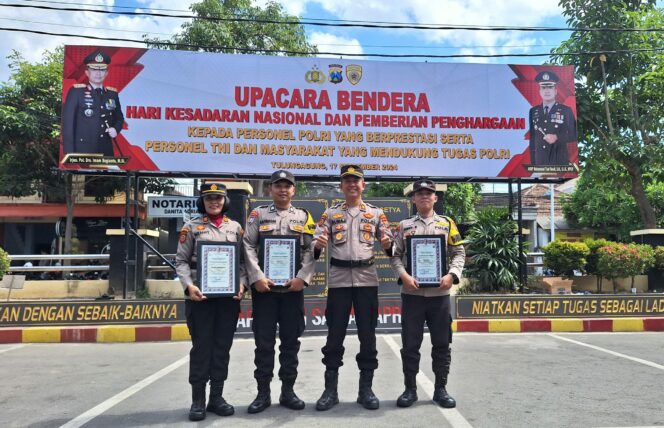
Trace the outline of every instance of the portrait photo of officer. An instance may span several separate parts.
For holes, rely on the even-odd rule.
[[[576,141],[577,137],[576,130],[576,123],[572,109],[556,101],[559,78],[554,72],[548,71],[539,72],[535,79],[539,86],[539,92],[542,102],[531,108],[529,113],[530,137],[529,145],[532,166],[550,166],[570,165],[568,150],[568,143]]]
[[[108,68],[111,61],[110,56],[100,51],[96,51],[85,57],[83,62],[86,66],[87,83],[74,84],[67,93],[62,114],[63,120],[62,128],[63,150],[65,154],[72,153],[101,154],[108,156],[114,156],[113,141],[122,130],[124,121],[118,94],[115,88],[104,86],[104,82],[109,72]]]

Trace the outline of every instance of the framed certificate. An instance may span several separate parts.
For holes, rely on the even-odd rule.
[[[440,287],[440,278],[447,273],[446,244],[444,235],[415,235],[406,238],[407,258],[407,272],[418,281],[420,287]]]
[[[202,293],[209,297],[232,296],[238,293],[240,289],[240,242],[197,241],[197,277],[198,285]]]
[[[259,244],[259,262],[265,276],[274,282],[276,286],[284,286],[288,281],[296,276],[300,263],[300,237],[295,235],[282,235],[280,236],[261,236]]]

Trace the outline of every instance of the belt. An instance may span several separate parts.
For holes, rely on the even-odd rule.
[[[330,259],[330,263],[332,266],[348,268],[368,267],[374,265],[376,259],[372,256],[371,258],[362,260],[344,260],[333,258]]]

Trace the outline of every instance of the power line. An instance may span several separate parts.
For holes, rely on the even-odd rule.
[[[314,52],[273,49],[244,48],[235,46],[201,45],[160,41],[150,41],[122,38],[101,37],[71,34],[55,33],[43,31],[12,28],[0,27],[0,31],[19,32],[51,36],[81,38],[104,41],[159,45],[160,46],[183,47],[197,49],[220,50],[250,53],[258,53],[281,54],[313,56],[318,55],[325,55],[341,57],[366,57],[389,58],[419,58],[440,59],[463,58],[490,58],[513,57],[544,57],[554,55],[553,53],[516,53],[494,54],[451,54],[447,55],[427,54],[389,54],[365,53],[319,52]],[[555,55],[571,57],[586,56],[594,56],[602,54],[618,54],[662,52],[664,48],[642,48],[638,49],[622,49],[579,52],[557,53]]]
[[[417,49],[445,50],[466,49],[480,49],[503,48],[517,49],[520,48],[545,47],[555,47],[559,45],[551,44],[512,45],[485,45],[463,46],[435,46],[413,45],[378,45],[331,43],[316,43],[317,46],[350,47],[355,47],[360,46],[363,48],[388,48]],[[63,27],[110,31],[128,33],[151,34],[173,37],[177,34],[137,30],[118,29],[105,27],[96,27],[56,23],[50,22],[25,20],[16,18],[0,17],[1,20],[33,24],[48,25]]]
[[[62,8],[28,4],[0,4],[4,7],[27,8],[66,12],[88,12],[104,14],[132,16],[142,16],[193,19],[223,22],[244,22],[264,24],[298,25],[305,25],[331,27],[343,27],[366,28],[423,30],[453,30],[476,31],[507,31],[530,32],[663,32],[664,28],[618,28],[614,27],[600,28],[539,27],[499,26],[453,25],[437,25],[390,23],[380,23],[365,21],[361,23],[345,21],[325,22],[311,19],[289,20],[245,18],[241,17],[201,17],[190,14],[185,15],[149,12],[130,12],[68,7]]]

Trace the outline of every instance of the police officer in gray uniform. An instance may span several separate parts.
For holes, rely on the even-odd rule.
[[[417,214],[405,220],[401,221],[395,235],[391,264],[402,285],[402,345],[401,354],[406,389],[396,402],[399,407],[409,407],[418,399],[416,389],[416,376],[419,371],[420,349],[423,338],[424,322],[428,326],[432,344],[432,366],[435,377],[435,386],[433,400],[441,406],[447,408],[455,407],[456,401],[445,391],[451,360],[449,345],[451,341],[450,288],[459,282],[465,261],[465,253],[460,234],[453,220],[435,213],[433,207],[437,200],[435,185],[431,180],[419,180],[414,182],[412,190],[408,195],[417,208]],[[436,287],[420,287],[417,281],[406,269],[407,251],[406,238],[415,235],[442,235],[446,242],[446,251],[449,261],[449,268]]]
[[[576,129],[576,122],[571,108],[556,101],[557,91],[556,85],[559,81],[559,77],[551,71],[542,71],[534,78],[539,85],[542,103],[531,108],[529,113],[530,135],[530,146],[531,164],[535,166],[550,166],[570,165],[567,143],[577,140]]]
[[[112,141],[123,130],[124,118],[116,88],[103,86],[104,81],[108,75],[108,67],[111,61],[110,56],[100,51],[96,51],[86,57],[83,62],[88,66],[85,73],[88,78],[88,84],[76,84],[68,91],[62,114],[63,119],[62,130],[64,153],[100,153],[107,156],[114,156]]]
[[[339,403],[337,390],[338,370],[343,364],[344,343],[351,309],[354,310],[360,346],[356,359],[360,371],[359,390],[357,402],[367,409],[378,409],[379,401],[371,389],[374,371],[378,366],[375,331],[378,312],[378,288],[379,282],[374,261],[374,241],[379,240],[383,249],[391,256],[392,236],[388,221],[382,209],[363,202],[362,196],[365,186],[363,169],[356,165],[346,165],[341,168],[341,190],[345,196],[345,202],[326,209],[318,224],[315,234],[315,258],[319,257],[323,248],[327,247],[331,257],[329,270],[326,321],[328,328],[327,342],[322,350],[324,356],[322,361],[325,366],[325,390],[316,405],[317,410],[327,410]]]
[[[272,173],[269,191],[273,200],[273,204],[260,206],[252,211],[247,222],[247,231],[244,237],[244,245],[249,282],[252,286],[253,320],[252,324],[255,340],[255,368],[254,376],[257,382],[258,394],[248,408],[249,413],[261,412],[271,405],[270,383],[273,376],[277,323],[279,325],[280,351],[279,359],[280,363],[279,378],[283,381],[279,401],[281,405],[294,410],[304,409],[305,403],[294,393],[294,384],[297,378],[298,354],[300,347],[299,338],[304,330],[304,288],[310,283],[314,273],[314,264],[312,243],[315,224],[309,213],[305,209],[293,207],[291,201],[295,193],[295,178],[289,171],[279,170]],[[290,279],[283,285],[276,285],[264,272],[259,258],[261,238],[279,235],[298,236],[300,245],[300,260],[295,277]]]
[[[209,297],[204,295],[194,280],[197,261],[196,241],[242,242],[243,231],[240,225],[223,214],[229,207],[229,202],[224,185],[219,183],[206,183],[201,186],[197,207],[202,216],[187,222],[181,231],[176,257],[177,274],[188,298],[185,302],[186,319],[192,342],[190,354],[189,381],[192,387],[192,403],[188,419],[195,421],[206,418],[206,407],[205,395],[207,381],[211,384],[209,400],[207,410],[214,412],[221,416],[228,416],[234,414],[234,409],[222,396],[224,384],[228,374],[229,354],[237,324],[240,310],[240,304],[247,282],[244,264],[240,264],[240,292],[234,297]]]

